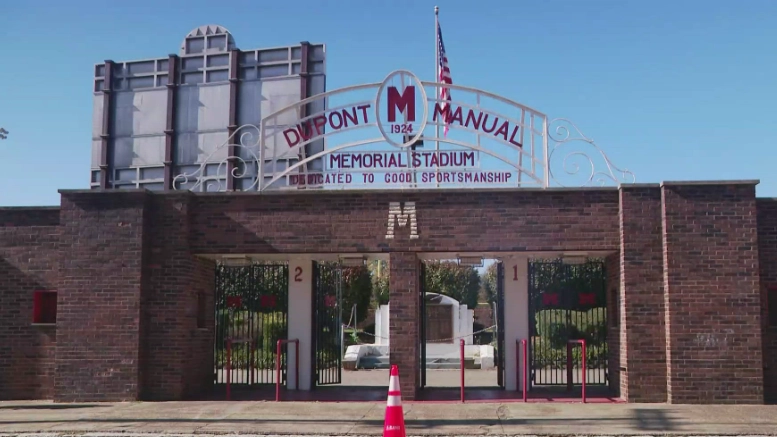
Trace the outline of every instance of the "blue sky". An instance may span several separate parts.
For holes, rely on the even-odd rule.
[[[775,137],[777,89],[777,2],[769,0],[723,1],[682,0],[638,1],[634,0],[460,1],[397,0],[380,2],[341,0],[337,2],[303,1],[288,2],[169,0],[115,2],[30,0],[4,3],[0,31],[0,125],[11,132],[8,139],[0,142],[0,206],[59,204],[58,188],[88,188],[90,158],[92,65],[107,59],[126,60],[164,56],[176,52],[186,32],[202,24],[222,24],[232,32],[239,47],[249,49],[291,44],[304,40],[328,44],[328,88],[381,80],[389,72],[403,67],[429,81],[434,72],[434,4],[441,6],[440,17],[454,82],[507,96],[554,117],[568,117],[601,146],[616,164],[633,171],[640,183],[666,180],[759,179],[758,196],[777,196]]]

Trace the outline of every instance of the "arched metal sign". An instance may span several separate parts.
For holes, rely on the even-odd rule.
[[[310,189],[462,187],[532,187],[604,185],[609,183],[634,182],[634,173],[617,168],[597,145],[566,119],[549,120],[546,115],[532,108],[482,90],[457,85],[422,81],[408,70],[391,72],[382,82],[351,86],[323,93],[292,104],[263,117],[260,126],[244,125],[222,146],[238,152],[225,160],[219,170],[227,168],[226,163],[229,158],[238,161],[233,177],[250,179],[243,190],[263,191],[270,189]],[[194,190],[223,191],[223,187],[207,187],[208,182],[217,179],[205,174],[204,165],[194,174],[178,176],[173,186],[196,179]],[[591,150],[566,150],[570,142],[580,142]],[[437,97],[444,86],[451,97],[445,101]],[[306,155],[312,144],[321,145]]]

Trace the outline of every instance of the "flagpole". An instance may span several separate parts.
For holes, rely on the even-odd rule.
[[[439,15],[439,6],[434,6],[435,18],[435,28],[434,32],[435,42],[435,83],[440,83],[440,77],[439,46],[438,36],[439,22],[438,13]],[[435,155],[439,154],[439,143],[440,129],[439,122],[435,122],[435,135],[436,139],[435,144]],[[433,111],[439,102],[440,94],[440,86],[435,86],[435,99],[433,107]],[[435,175],[436,187],[439,188],[439,165],[435,170]]]

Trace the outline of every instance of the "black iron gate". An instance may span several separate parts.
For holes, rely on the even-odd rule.
[[[273,384],[275,380],[276,345],[278,340],[287,338],[288,297],[288,266],[284,264],[258,264],[243,266],[230,266],[218,264],[216,268],[215,307],[215,384],[225,384],[227,379],[227,365],[231,368],[231,384],[241,385],[264,384]],[[284,380],[286,370],[285,357],[282,357]]]
[[[424,262],[419,261],[419,301],[420,305],[419,322],[419,331],[420,369],[420,388],[424,388],[426,385],[426,331],[426,266]]]
[[[579,384],[582,376],[582,362],[580,346],[569,347],[569,340],[586,339],[586,349],[587,385],[606,385],[608,381],[608,363],[605,264],[599,261],[590,261],[583,264],[567,264],[555,259],[554,261],[533,261],[529,263],[529,300],[531,385],[567,385],[568,374],[572,376],[573,383]],[[571,370],[568,365],[568,350],[571,351]]]
[[[497,336],[496,354],[497,378],[499,387],[505,388],[505,367],[506,361],[505,332],[504,328],[505,324],[504,291],[504,265],[500,260],[497,264],[497,279],[496,302],[496,312],[495,316]]]
[[[313,348],[316,381],[317,385],[325,385],[338,384],[342,382],[342,358],[343,354],[342,329],[342,285],[343,279],[341,265],[334,263],[320,263],[314,262],[313,281],[313,313],[314,317]]]

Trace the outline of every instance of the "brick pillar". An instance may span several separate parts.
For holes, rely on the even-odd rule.
[[[54,400],[67,402],[90,401],[132,401],[138,399],[140,386],[141,302],[143,287],[144,242],[147,196],[145,191],[62,191],[60,217],[61,228],[55,384],[54,389]]]
[[[625,185],[620,188],[620,293],[621,335],[620,366],[625,369],[620,376],[621,396],[631,402],[665,402],[667,397],[667,379],[663,270],[662,226],[661,217],[661,188],[657,185]]]
[[[621,328],[622,300],[620,297],[620,252],[609,255],[605,258],[606,280],[607,328],[608,364],[609,390],[615,395],[625,397],[625,390],[621,388],[621,384],[626,382],[621,377],[622,362],[625,363],[625,358],[621,359],[621,352],[626,353],[625,340],[623,350],[621,350]]]
[[[668,402],[673,403],[763,403],[763,373],[757,231],[756,220],[755,182],[722,182],[718,183],[666,183],[662,184],[664,270],[668,375]]]
[[[142,390],[142,400],[177,400],[196,397],[210,390],[213,384],[213,345],[215,333],[214,309],[215,265],[213,261],[195,258],[190,251],[190,225],[194,196],[188,192],[156,194],[151,197],[150,206],[154,224],[149,230],[149,288],[143,308],[146,335],[144,345],[147,349]]]
[[[777,293],[773,288],[777,286],[777,199],[757,199],[757,211],[760,273],[762,300],[763,349],[764,359],[764,397],[767,402],[777,402],[777,324],[770,325],[768,315],[769,310],[768,303],[768,293]]]
[[[415,400],[420,382],[420,370],[419,365],[420,359],[419,340],[420,313],[419,284],[419,261],[415,253],[409,252],[391,252],[389,259],[390,274],[389,278],[390,296],[389,337],[391,363],[398,365],[403,400]]]

